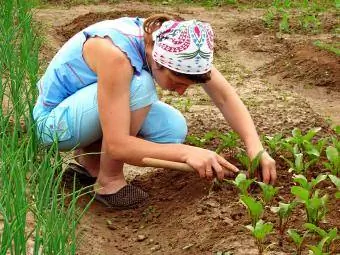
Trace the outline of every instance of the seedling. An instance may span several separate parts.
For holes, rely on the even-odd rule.
[[[340,238],[340,236],[337,235],[337,229],[336,227],[332,229],[328,232],[319,227],[314,225],[314,224],[309,223],[305,223],[304,226],[304,227],[310,231],[317,233],[322,239],[326,239],[324,241],[324,246],[325,252],[330,252],[330,248],[332,244],[332,242]]]
[[[307,216],[307,222],[312,223],[316,225],[318,225],[319,221],[323,219],[325,215],[327,210],[327,206],[328,196],[327,194],[322,197],[319,197],[319,190],[315,191],[312,196],[310,196],[310,192],[306,189],[302,187],[298,186],[295,186],[291,188],[291,193],[297,197],[299,202],[304,204]]]
[[[336,148],[332,146],[328,146],[326,149],[326,154],[328,161],[329,162],[324,163],[324,166],[331,171],[332,174],[336,176],[340,176],[340,163],[339,150]]]
[[[338,199],[340,199],[340,178],[339,178],[336,176],[332,175],[328,175],[328,176],[336,187],[337,187],[338,191],[336,192],[335,197]]]
[[[244,150],[240,150],[242,151],[236,155],[236,156],[241,163],[247,170],[250,178],[254,178],[255,177],[255,173],[260,163],[261,157],[264,151],[264,150],[261,151],[255,156],[253,160],[250,159],[247,155]]]
[[[276,134],[273,136],[264,136],[263,141],[264,139],[265,144],[268,146],[269,152],[272,155],[276,155],[277,152],[277,150],[278,152],[282,145],[282,139],[283,135],[281,134]]]
[[[288,204],[280,202],[278,207],[271,207],[271,211],[278,214],[279,218],[279,245],[282,246],[283,240],[283,236],[286,230],[292,211],[297,204],[298,203],[294,202]]]
[[[294,175],[293,178],[294,182],[299,184],[299,185],[305,189],[310,193],[313,191],[314,187],[322,181],[324,181],[327,177],[327,175],[325,174],[321,174],[317,176],[318,177],[314,179],[314,177],[309,183],[305,176],[300,174],[301,175]]]
[[[262,215],[264,210],[263,207],[262,203],[253,198],[249,196],[244,195],[240,195],[240,200],[247,209],[252,222],[252,226],[256,227],[255,226],[257,222],[258,222]]]
[[[325,244],[327,241],[328,237],[324,238],[319,242],[317,246],[309,245],[308,246],[310,250],[309,249],[309,254],[312,255],[329,255],[331,254],[327,252],[323,252],[323,248]]]
[[[308,232],[308,231],[303,234],[302,236],[294,229],[289,229],[287,232],[290,237],[293,241],[295,245],[296,249],[296,255],[301,255],[302,253],[303,244],[306,236],[307,236]]]
[[[292,132],[292,137],[286,138],[285,142],[286,141],[289,144],[297,145],[297,151],[295,148],[293,152],[290,148],[290,151],[294,154],[298,153],[303,151],[304,143],[306,144],[307,142],[310,143],[314,137],[321,129],[322,128],[313,128],[308,131],[304,136],[299,128],[294,128]],[[286,144],[287,147],[289,148],[290,147]]]
[[[216,131],[209,131],[201,138],[197,136],[193,135],[188,135],[186,139],[186,141],[192,145],[193,145],[197,147],[203,147],[209,142],[213,139],[215,138]]]
[[[264,250],[265,252],[265,246],[264,248],[263,242],[267,235],[271,233],[273,228],[273,224],[268,222],[269,223],[264,223],[264,221],[262,220],[260,220],[256,222],[255,227],[251,225],[247,225],[246,227],[250,230],[254,238],[258,248],[259,254],[263,254]]]
[[[250,186],[254,181],[253,179],[247,179],[246,175],[243,173],[239,173],[235,179],[234,181],[226,180],[226,181],[231,183],[235,185],[239,190],[242,196],[243,195],[248,195],[248,189]]]
[[[263,198],[263,200],[264,204],[268,204],[277,193],[278,192],[278,188],[273,186],[272,185],[261,182],[257,182],[260,186],[262,190]]]
[[[227,148],[231,148],[236,147],[239,139],[239,137],[237,133],[233,131],[231,131],[224,134],[219,134],[218,137],[220,139],[220,143],[215,152],[218,154],[220,154],[223,150],[223,149]]]
[[[306,162],[304,162],[304,157],[303,153],[298,153],[294,154],[294,162],[282,156],[280,157],[282,158],[287,162],[290,168],[289,167],[289,172],[294,172],[298,174],[302,173],[306,173],[308,169],[318,161],[318,159],[316,158]]]
[[[309,160],[318,159],[322,153],[325,145],[328,139],[322,138],[324,139],[319,139],[317,143],[313,144],[312,142],[308,141],[303,141],[303,146],[305,151],[309,158]]]

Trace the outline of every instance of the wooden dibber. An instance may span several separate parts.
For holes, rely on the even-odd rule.
[[[151,167],[166,168],[184,171],[189,172],[193,172],[196,170],[189,165],[188,164],[179,162],[164,160],[152,158],[143,158],[142,162],[147,166]]]

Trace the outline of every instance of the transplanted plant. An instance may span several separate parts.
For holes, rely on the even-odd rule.
[[[312,245],[308,245],[309,249],[309,254],[312,255],[329,255],[331,254],[327,252],[323,252],[324,246],[328,238],[327,236],[326,238],[324,238],[319,242],[317,246]]]
[[[251,160],[245,152],[244,150],[240,150],[242,151],[236,155],[237,158],[241,163],[247,170],[250,178],[254,178],[255,177],[255,173],[260,163],[261,157],[264,151],[264,150],[261,151]]]
[[[331,171],[332,174],[336,176],[340,176],[340,163],[339,150],[336,148],[332,146],[328,146],[326,150],[326,155],[328,160],[329,161],[324,163],[324,166]]]
[[[336,186],[338,191],[336,192],[335,197],[338,199],[340,199],[340,178],[339,178],[336,176],[332,175],[328,175],[328,176],[331,180],[335,186]]]
[[[264,209],[262,204],[260,201],[256,201],[256,199],[252,197],[245,195],[241,195],[240,198],[240,200],[247,209],[252,222],[252,226],[255,227],[256,224],[260,219],[263,213]]]
[[[303,152],[304,144],[311,143],[314,136],[322,129],[320,127],[316,128],[313,128],[308,131],[304,136],[299,128],[294,128],[292,131],[292,136],[285,139],[285,142],[283,143],[284,147],[289,150],[292,154],[297,154],[295,153]],[[296,145],[297,145],[297,150],[293,147]]]
[[[277,207],[271,207],[271,211],[279,215],[279,245],[282,246],[283,240],[283,236],[287,228],[290,217],[294,208],[297,204],[298,203],[294,201],[291,203],[286,204],[288,203],[279,202],[279,206]]]
[[[327,207],[328,195],[326,194],[320,198],[319,194],[319,190],[316,190],[311,196],[311,192],[304,188],[299,186],[295,186],[291,188],[291,193],[296,196],[299,202],[305,205],[305,208],[307,216],[307,222],[312,223],[316,225],[323,219],[325,215],[327,210]]]
[[[318,184],[323,181],[327,178],[327,175],[325,174],[320,174],[314,179],[313,177],[312,179],[309,183],[307,179],[304,175],[298,174],[300,175],[294,175],[293,178],[294,182],[299,184],[302,187],[307,190],[310,194],[316,186]]]
[[[307,230],[303,235],[301,235],[294,229],[289,229],[287,232],[290,237],[293,241],[295,245],[296,249],[296,255],[301,255],[302,253],[303,244],[306,236],[307,236],[308,232]]]
[[[260,220],[256,222],[255,226],[251,225],[250,225],[245,226],[250,230],[254,238],[258,248],[259,254],[263,254],[263,253],[265,250],[264,243],[264,239],[265,239],[267,235],[271,233],[273,228],[273,224],[269,222],[265,223],[264,221],[260,219]]]
[[[186,141],[193,145],[197,147],[203,147],[209,142],[213,139],[215,138],[216,132],[214,131],[209,131],[201,138],[197,136],[193,135],[188,135],[186,139]]]
[[[248,195],[248,190],[250,186],[254,181],[253,179],[247,179],[246,174],[243,173],[239,173],[235,179],[236,180],[228,180],[226,179],[225,181],[233,184],[238,188],[242,196],[243,195]]]
[[[329,230],[328,232],[321,228],[313,224],[309,223],[305,223],[304,226],[307,229],[312,232],[318,233],[317,234],[324,240],[323,244],[324,245],[320,247],[323,248],[321,251],[324,249],[325,252],[330,252],[331,250],[331,246],[333,242],[334,241],[340,238],[340,237],[337,233],[337,229],[336,227]]]
[[[289,172],[293,172],[298,174],[302,173],[306,173],[308,169],[318,161],[317,157],[306,162],[305,158],[303,153],[294,153],[294,161],[292,161],[282,156],[280,157],[282,158],[287,162],[290,168],[289,167]]]
[[[268,204],[277,193],[278,192],[278,188],[273,186],[272,185],[261,182],[257,182],[260,186],[262,190],[262,196],[264,204]]]
[[[236,147],[239,139],[239,137],[237,133],[233,131],[231,131],[224,134],[220,133],[218,136],[220,142],[215,152],[218,154],[220,154],[223,150],[223,149],[227,148],[231,148]]]
[[[264,136],[263,139],[269,150],[269,153],[272,155],[276,155],[277,151],[278,152],[282,145],[282,140],[283,136],[280,132],[279,134],[275,134],[274,136]]]

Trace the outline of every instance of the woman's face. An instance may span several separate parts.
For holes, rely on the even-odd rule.
[[[164,67],[162,67],[158,64],[154,62],[152,66],[152,70],[153,76],[158,85],[163,89],[165,89],[171,91],[175,91],[180,95],[182,95],[190,85],[194,84],[194,82],[184,77],[178,76],[177,76],[168,69]]]

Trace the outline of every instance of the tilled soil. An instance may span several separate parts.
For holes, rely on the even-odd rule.
[[[270,135],[280,132],[288,135],[295,126],[307,131],[312,127],[322,127],[321,135],[332,133],[324,117],[332,119],[336,123],[340,124],[339,58],[316,48],[311,42],[316,39],[325,38],[332,41],[331,28],[325,29],[323,34],[311,35],[301,33],[279,36],[264,26],[261,20],[264,11],[259,9],[240,10],[228,8],[206,9],[200,7],[151,5],[137,2],[130,2],[121,4],[77,6],[68,8],[53,7],[37,10],[36,17],[41,23],[47,40],[42,49],[42,59],[49,60],[60,46],[75,33],[88,25],[104,19],[112,19],[123,16],[133,16],[146,17],[152,14],[161,12],[176,15],[181,18],[197,18],[212,23],[216,37],[216,52],[215,65],[235,88],[248,108],[260,133]],[[230,251],[234,254],[257,254],[256,246],[245,225],[250,223],[246,210],[239,201],[237,189],[226,183],[218,188],[209,182],[201,179],[194,173],[185,173],[166,169],[138,168],[128,167],[125,172],[130,180],[150,194],[150,202],[147,206],[135,210],[121,211],[111,211],[94,202],[80,224],[79,231],[80,240],[77,254],[211,254]],[[187,120],[190,134],[201,136],[208,131],[213,130],[224,132],[231,129],[217,109],[213,106],[201,87],[196,86],[189,89],[181,100],[170,92],[160,92],[159,95],[162,100],[181,109]],[[279,194],[271,204],[276,206],[279,200],[287,202],[293,199],[290,194],[291,176],[285,163],[277,156],[278,180]],[[269,254],[294,254],[294,246],[288,238],[284,236],[283,247],[279,247],[277,233],[272,233],[266,243]],[[331,199],[324,227],[340,226],[340,205]],[[302,208],[298,206],[288,227],[302,230],[305,214]],[[277,218],[267,207],[264,220],[278,224]],[[322,189],[333,197],[334,189],[330,183],[324,182]],[[310,171],[309,176],[315,176],[325,169],[320,165]],[[329,25],[333,16],[330,14],[323,17]],[[226,158],[237,164],[231,151]],[[84,197],[80,206],[88,202],[90,198]],[[334,253],[340,253],[339,245]],[[216,149],[213,143],[209,149]],[[186,101],[189,106],[184,107]]]

